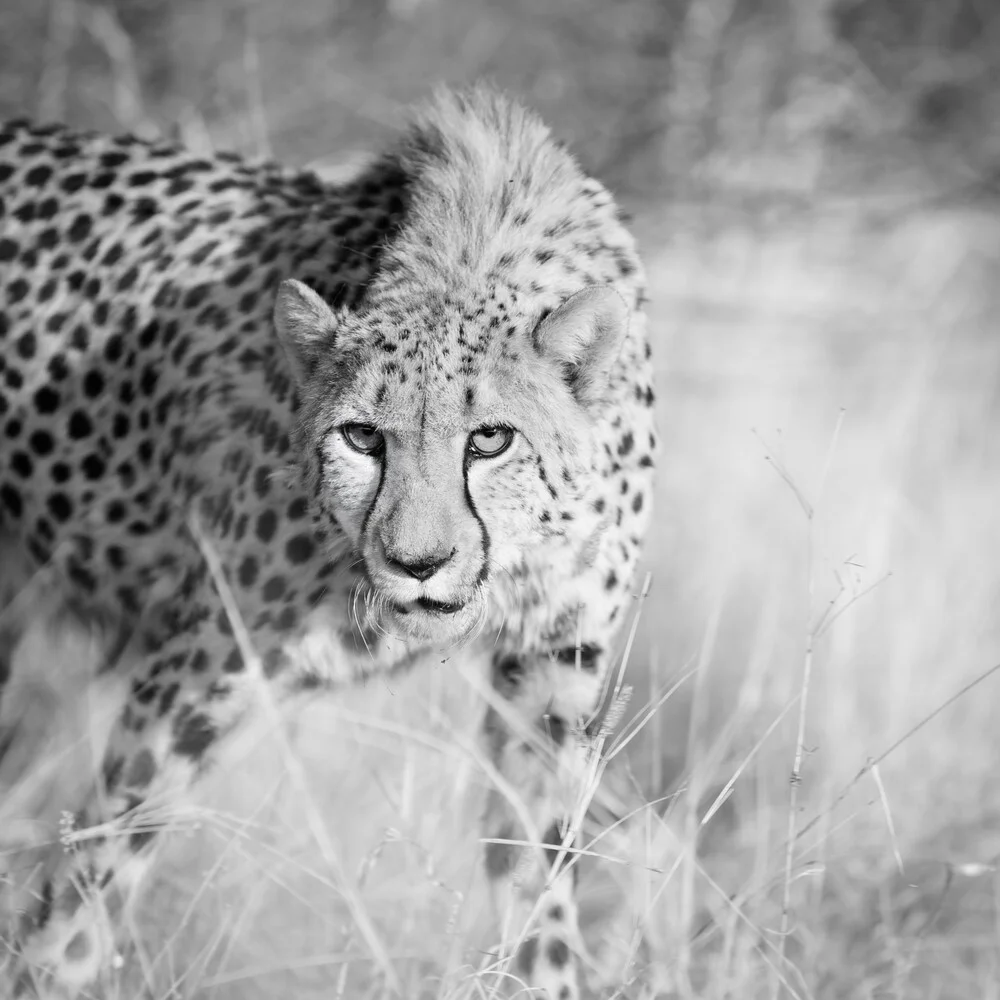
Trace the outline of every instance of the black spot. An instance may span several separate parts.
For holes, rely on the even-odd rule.
[[[190,706],[184,706],[178,713],[173,725],[174,749],[176,753],[196,760],[200,758],[216,738],[216,733],[211,721],[206,715],[197,712]]]
[[[243,559],[238,571],[238,578],[241,585],[245,588],[251,588],[257,579],[259,572],[259,566],[257,560],[252,556],[248,556]]]
[[[273,510],[265,510],[258,516],[255,529],[258,539],[265,543],[270,542],[274,536],[277,528],[277,517]]]
[[[244,662],[242,654],[238,648],[233,648],[227,655],[223,663],[223,671],[227,673],[236,673],[244,670]]]
[[[104,460],[96,454],[87,454],[81,463],[81,468],[87,478],[92,481],[96,480],[102,477],[107,469]]]
[[[575,646],[562,647],[553,654],[558,662],[572,666],[576,664],[578,655],[581,668],[589,670],[595,669],[597,661],[603,651],[601,647],[590,643],[582,643],[579,648]]]
[[[112,266],[120,260],[124,252],[121,243],[114,243],[107,251],[101,261],[102,266]]]
[[[34,400],[34,404],[39,413],[47,415],[53,413],[58,409],[60,402],[60,395],[49,386],[43,386],[35,393]]]
[[[246,281],[252,272],[252,268],[250,264],[242,264],[233,271],[228,274],[224,280],[226,285],[230,287],[236,287]]]
[[[132,265],[119,279],[116,287],[118,292],[123,292],[132,288],[136,282],[138,277],[138,268]]]
[[[293,537],[287,542],[285,552],[287,557],[292,564],[298,565],[308,561],[313,556],[315,549],[313,539],[307,535],[302,534]]]
[[[537,937],[531,937],[524,941],[518,953],[517,962],[520,971],[527,976],[531,978],[537,957],[538,941]]]
[[[216,614],[215,623],[219,633],[225,636],[232,636],[232,625],[227,612],[225,608],[221,608]]]
[[[67,231],[67,238],[74,242],[80,242],[87,238],[92,229],[92,220],[90,216],[85,214],[77,215],[77,217]]]
[[[132,212],[135,217],[139,219],[148,219],[158,214],[160,210],[160,206],[156,199],[143,196],[135,199],[132,205]],[[160,230],[154,230],[143,242],[144,246],[157,241],[161,235]]]
[[[35,335],[32,331],[26,331],[18,340],[15,344],[18,355],[25,360],[30,360],[35,356],[37,341]]]
[[[21,515],[23,507],[21,495],[18,490],[8,484],[4,484],[0,489],[0,499],[13,516],[18,517]]]
[[[211,286],[207,284],[203,284],[190,289],[185,295],[183,301],[184,307],[188,309],[195,309],[203,303],[208,296],[211,290]]]
[[[18,244],[12,240],[5,238],[0,240],[0,262],[8,262],[17,258],[20,249]]]
[[[25,479],[30,478],[34,470],[34,464],[31,458],[26,452],[20,451],[15,451],[11,457],[10,463],[12,470]]]
[[[207,668],[209,663],[209,659],[208,655],[204,649],[198,647],[191,658],[189,666],[190,670],[194,673],[203,673]]]
[[[100,396],[104,389],[105,383],[104,377],[100,371],[95,369],[88,372],[84,378],[83,383],[83,387],[85,394],[88,398],[94,399]]]
[[[164,689],[159,701],[158,711],[161,718],[167,715],[173,706],[180,689],[180,686],[176,681]]]
[[[150,366],[146,366],[143,370],[141,377],[140,384],[141,391],[147,396],[151,396],[154,392],[158,381],[158,375],[154,369]]]
[[[81,324],[77,324],[72,333],[70,340],[70,345],[80,352],[84,352],[89,349],[90,341],[90,337],[88,329]]]
[[[644,498],[642,492],[637,492],[632,501],[632,508],[635,513],[639,513],[643,506]]]
[[[262,597],[265,602],[271,602],[280,599],[284,594],[286,587],[286,583],[285,578],[279,575],[272,577],[266,581],[262,590]]]
[[[555,904],[548,910],[548,919],[554,923],[561,923],[565,918],[563,907],[559,904]]]
[[[308,507],[306,498],[301,496],[292,500],[287,509],[287,517],[291,520],[296,520],[300,519],[306,515]]]
[[[271,471],[269,467],[264,466],[255,468],[253,486],[255,494],[261,499],[265,498],[270,491],[270,481]]]
[[[121,778],[124,767],[125,760],[123,756],[108,753],[105,757],[102,766],[102,773],[105,790],[110,793],[114,791]]]
[[[72,515],[73,510],[70,500],[63,493],[54,493],[48,498],[47,507],[54,518],[61,523],[67,522]]]
[[[297,620],[297,614],[296,610],[292,605],[285,606],[274,622],[275,628],[280,631],[287,631],[295,627]]]
[[[59,484],[67,481],[71,475],[71,468],[64,462],[55,462],[51,469],[52,480]]]
[[[27,224],[34,220],[36,212],[35,204],[32,201],[19,206],[13,213],[16,218],[21,222]]]
[[[514,654],[503,654],[495,659],[493,663],[493,686],[507,697],[520,685],[525,673],[525,667],[520,657]]]
[[[111,151],[103,153],[100,157],[100,162],[103,167],[110,169],[120,166],[128,161],[129,157],[127,153],[120,151]]]
[[[102,212],[102,215],[106,217],[111,216],[118,212],[123,205],[125,200],[121,195],[115,193],[111,193],[106,196]]]
[[[279,648],[271,648],[266,651],[263,658],[263,670],[266,677],[270,678],[275,676],[286,664],[287,660],[283,651]]]
[[[563,968],[567,963],[569,959],[569,948],[565,941],[560,938],[554,938],[549,941],[546,951],[547,957],[553,967],[559,969]]]
[[[157,337],[159,329],[159,320],[153,319],[145,325],[139,334],[137,339],[140,347],[147,348],[151,346],[155,341]]]
[[[112,334],[106,341],[104,347],[104,358],[109,362],[117,362],[122,356],[124,348],[123,337],[119,334]]]
[[[542,720],[544,730],[549,737],[556,746],[562,746],[565,741],[567,729],[567,725],[565,721],[561,716],[551,713],[547,713]]]
[[[87,413],[81,410],[76,410],[71,415],[68,424],[68,431],[71,438],[75,440],[79,440],[86,437],[92,433],[93,426]]]
[[[145,788],[152,782],[157,770],[155,759],[151,750],[147,747],[142,747],[130,763],[125,781],[130,788],[139,789]]]
[[[68,575],[78,586],[87,591],[92,591],[96,589],[97,585],[96,579],[92,573],[77,564],[70,564],[68,568]]]
[[[39,429],[32,433],[28,439],[31,449],[39,456],[46,456],[53,451],[55,442],[51,434],[47,431]]]
[[[41,187],[45,185],[52,176],[52,168],[46,165],[39,165],[28,170],[24,176],[24,183],[30,186],[37,187]]]

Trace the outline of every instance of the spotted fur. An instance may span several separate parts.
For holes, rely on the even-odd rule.
[[[507,711],[488,711],[483,735],[494,763],[524,797],[542,843],[561,843],[568,810],[566,780],[585,753],[582,727],[595,707],[622,619],[649,514],[654,452],[652,371],[643,315],[643,275],[633,242],[607,190],[585,174],[536,117],[493,91],[440,92],[390,150],[346,184],[228,154],[205,158],[165,145],[13,121],[0,132],[0,526],[17,534],[33,561],[54,567],[77,602],[115,616],[129,642],[130,695],[107,746],[101,785],[80,821],[135,820],[149,796],[179,795],[250,700],[251,672],[205,551],[215,552],[264,674],[279,692],[344,682],[402,665],[427,648],[473,642],[480,634],[496,645],[493,685]],[[92,980],[109,957],[93,911],[70,885],[129,887],[144,869],[153,836],[137,829],[129,839],[96,840],[58,863],[19,945],[28,964],[68,995]],[[518,961],[525,979],[558,1000],[578,997],[572,873],[546,871],[511,882],[518,849],[496,843],[487,850],[487,872],[523,903],[544,890],[551,898]],[[488,807],[484,833],[499,840],[524,838],[518,816],[498,793]]]

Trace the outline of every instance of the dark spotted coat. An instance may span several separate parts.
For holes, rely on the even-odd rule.
[[[271,321],[277,287],[286,278],[301,279],[347,320],[339,347],[370,361],[331,369],[325,392],[333,399],[363,367],[374,405],[403,422],[451,392],[472,409],[491,365],[506,366],[502,394],[523,422],[524,449],[496,475],[488,532],[494,557],[504,552],[489,628],[501,628],[497,689],[559,739],[591,710],[625,608],[648,517],[654,451],[652,370],[642,313],[643,277],[633,243],[604,187],[586,176],[535,117],[492,93],[442,94],[394,147],[345,184],[328,183],[310,172],[248,162],[228,153],[202,158],[170,145],[15,122],[0,127],[0,527],[15,532],[37,564],[53,564],[83,603],[119,614],[124,628],[143,622],[129,700],[107,754],[104,776],[115,814],[136,806],[154,783],[175,787],[242,709],[247,665],[203,554],[205,541],[216,551],[265,673],[293,685],[350,679],[409,657],[413,646],[390,645],[351,614],[364,572],[357,546],[320,494],[325,473],[306,419],[324,410],[309,396],[304,409]],[[575,291],[610,284],[626,302],[632,321],[599,405],[568,422],[566,405],[525,391],[535,358],[531,333]],[[525,766],[491,720],[487,735],[498,765],[516,774]],[[493,828],[511,831],[511,820],[498,805]],[[534,674],[523,656],[540,658]]]

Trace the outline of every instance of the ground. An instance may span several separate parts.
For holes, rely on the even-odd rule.
[[[703,203],[638,202],[653,301],[650,321],[671,333],[657,359],[664,460],[647,568],[653,576],[630,659],[631,713],[679,685],[612,765],[611,790],[631,803],[639,792],[652,804],[583,880],[602,916],[612,899],[629,903],[614,933],[626,956],[636,941],[629,919],[646,916],[626,997],[990,997],[997,959],[994,918],[997,798],[993,773],[1000,742],[994,719],[1000,677],[991,674],[954,702],[947,701],[1000,660],[995,617],[1000,510],[997,504],[997,258],[1000,232],[995,203],[982,195],[930,197],[926,158],[905,143],[892,156],[908,165],[905,185],[867,165],[882,182],[825,196],[821,176],[829,161],[785,149],[773,171],[802,197],[779,211],[761,211],[742,194]],[[348,884],[375,920],[389,960],[413,996],[456,998],[489,995],[490,979],[469,975],[489,930],[473,846],[463,834],[483,780],[462,741],[472,688],[433,668],[397,687],[375,685],[334,703],[310,704],[278,747],[253,731],[206,786],[199,810],[163,820],[178,836],[134,922],[157,996],[266,998],[294,985],[296,997],[380,995],[370,949],[332,886]],[[785,852],[791,816],[797,847]]]

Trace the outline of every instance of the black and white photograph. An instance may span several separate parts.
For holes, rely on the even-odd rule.
[[[1000,5],[993,0],[0,0],[0,1000],[1000,1000]]]

